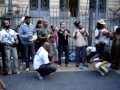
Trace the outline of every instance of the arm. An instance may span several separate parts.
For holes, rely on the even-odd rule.
[[[92,63],[94,58],[96,58],[100,55],[98,54],[94,55],[90,60],[90,63]]]
[[[28,36],[23,34],[25,33],[24,32],[22,26],[24,25],[20,26],[19,31],[19,36],[22,38],[28,38]]]

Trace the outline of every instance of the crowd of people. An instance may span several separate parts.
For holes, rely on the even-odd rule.
[[[4,20],[2,24],[2,29],[0,32],[0,44],[1,48],[0,50],[2,59],[3,67],[3,74],[18,74],[20,73],[19,69],[19,65],[18,60],[20,55],[21,56],[22,64],[23,62],[26,66],[26,71],[30,71],[30,61],[33,62],[33,67],[36,72],[37,70],[37,74],[39,78],[39,79],[43,79],[46,76],[51,74],[55,72],[57,68],[61,66],[62,62],[61,58],[63,55],[63,51],[65,54],[65,63],[66,67],[70,67],[68,55],[69,57],[69,43],[68,38],[70,37],[74,39],[75,41],[76,51],[76,55],[75,64],[77,68],[78,66],[79,68],[81,61],[84,67],[88,67],[88,62],[93,63],[93,64],[98,71],[100,71],[101,75],[105,75],[108,71],[110,66],[114,69],[119,69],[120,61],[120,57],[119,52],[120,54],[120,30],[119,26],[114,32],[111,32],[105,28],[106,24],[104,20],[102,19],[98,20],[96,28],[94,32],[95,34],[95,43],[93,47],[89,48],[87,43],[87,42],[89,35],[88,31],[83,28],[82,24],[78,20],[73,23],[75,27],[73,33],[71,33],[69,29],[66,28],[66,23],[64,22],[60,22],[60,28],[57,27],[53,25],[50,28],[47,20],[38,20],[36,26],[33,25],[30,20],[31,17],[27,16],[26,15],[23,19],[22,23],[18,26],[16,30],[11,29],[9,20]],[[95,48],[94,53],[95,54],[90,55],[89,59],[88,61],[87,50],[87,46],[90,52],[93,48]],[[109,44],[110,40],[113,40],[112,48],[110,50],[109,48]],[[56,67],[52,66],[52,63],[57,63],[57,67]]]

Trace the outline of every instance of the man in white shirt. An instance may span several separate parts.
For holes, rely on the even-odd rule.
[[[16,44],[18,44],[17,36],[15,31],[11,29],[10,28],[10,24],[8,20],[5,20],[3,23],[3,28],[0,33],[0,40],[1,44],[3,44],[5,52],[6,58],[6,63],[8,70],[8,74],[12,74],[12,69],[11,65],[12,67],[11,63],[12,65],[11,56],[12,55],[14,61],[13,62],[14,66],[13,70],[14,68],[14,72],[18,74],[19,73],[18,68],[18,56],[16,46]]]
[[[48,57],[49,55],[48,56],[48,51],[50,48],[50,44],[47,42],[45,42],[44,45],[39,48],[34,58],[33,65],[34,71],[35,69],[38,73],[37,74],[39,79],[43,79],[46,75],[47,76],[56,71],[57,68],[52,66],[51,64],[55,62],[57,60],[53,59],[51,62]]]

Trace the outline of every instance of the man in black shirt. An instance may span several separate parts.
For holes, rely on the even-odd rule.
[[[66,66],[70,66],[67,64],[69,64],[68,55],[68,36],[70,36],[70,31],[65,28],[65,24],[66,23],[62,22],[60,24],[60,30],[58,32],[58,39],[59,37],[58,44],[58,57],[59,59],[58,64],[61,65],[61,58],[63,54],[64,51],[65,53],[65,62]]]

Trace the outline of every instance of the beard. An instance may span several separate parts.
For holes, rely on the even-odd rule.
[[[6,29],[9,29],[10,27],[10,25],[5,26]]]

